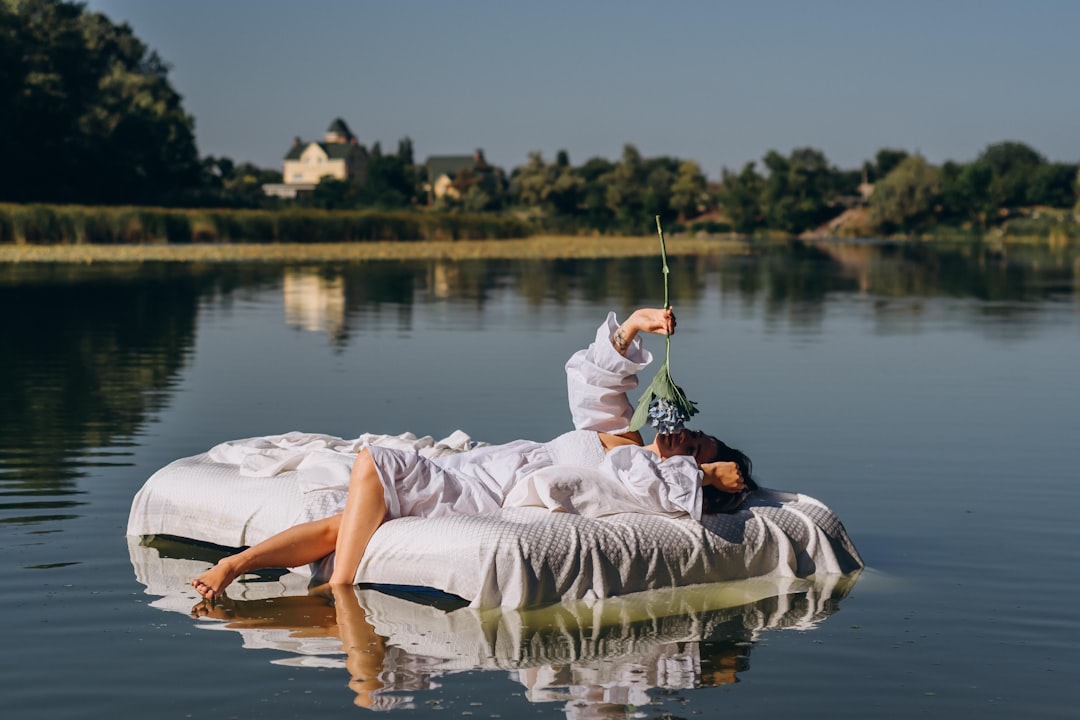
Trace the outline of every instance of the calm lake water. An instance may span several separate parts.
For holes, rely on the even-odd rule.
[[[673,374],[702,408],[696,422],[751,455],[763,485],[813,494],[837,511],[870,567],[846,586],[751,583],[604,601],[596,606],[483,613],[368,589],[330,602],[305,596],[306,583],[292,575],[265,574],[227,621],[189,616],[195,598],[182,583],[215,557],[213,551],[181,543],[130,544],[124,535],[130,500],[154,469],[227,439],[297,430],[353,437],[367,431],[445,435],[459,428],[482,440],[548,439],[569,427],[561,364],[589,339],[606,312],[662,303],[662,280],[655,260],[269,266],[0,267],[0,564],[7,636],[0,645],[5,717],[287,718],[364,716],[374,708],[415,717],[780,717],[1075,718],[1080,670],[1080,489],[1080,263],[1076,250],[908,248],[867,243],[759,248],[731,258],[672,257],[673,301],[681,321],[672,346]],[[345,655],[340,634],[369,639],[372,653]]]

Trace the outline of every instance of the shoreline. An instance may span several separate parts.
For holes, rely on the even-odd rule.
[[[386,260],[554,259],[595,259],[660,255],[657,237],[612,237],[538,236],[519,240],[394,241],[319,243],[150,244],[130,245],[0,245],[0,264],[72,264],[161,262],[182,263],[229,263],[362,262]],[[745,251],[746,241],[723,238],[684,238],[665,238],[667,254],[739,254]]]
[[[73,265],[163,263],[193,264],[362,262],[418,260],[543,260],[648,257],[660,254],[657,236],[617,236],[539,236],[517,239],[378,241],[348,241],[325,243],[264,243],[32,244],[0,244],[0,266],[67,264]],[[831,242],[842,244],[892,244],[1024,246],[1043,245],[1055,250],[1061,250],[1075,244],[1067,239],[1026,236],[970,237],[964,235],[909,238],[842,238],[723,236],[690,237],[665,235],[666,251],[671,255],[745,255],[750,248],[769,244]]]

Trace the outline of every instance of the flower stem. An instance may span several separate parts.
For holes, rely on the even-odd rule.
[[[666,248],[664,236],[661,224],[660,215],[655,216],[660,243],[664,280],[664,310],[670,308],[669,293],[669,287],[668,280],[669,270],[666,257]]]
[[[661,223],[660,215],[655,215],[657,229],[659,237],[662,261],[662,269],[664,281],[664,310],[670,309],[669,283],[669,269],[666,257],[666,248],[664,236]],[[670,333],[665,333],[665,363],[670,369]]]

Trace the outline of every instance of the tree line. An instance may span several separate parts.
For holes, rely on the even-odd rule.
[[[709,182],[697,161],[666,156],[645,157],[630,143],[616,161],[594,156],[576,167],[562,150],[549,162],[537,151],[508,173],[487,163],[482,156],[455,172],[450,193],[433,198],[425,165],[415,161],[411,138],[400,139],[396,152],[384,152],[378,142],[369,151],[365,182],[355,184],[328,178],[293,202],[265,196],[262,184],[281,181],[281,172],[222,157],[199,157],[194,137],[194,123],[168,79],[169,66],[134,35],[132,29],[66,0],[0,0],[0,152],[17,171],[0,175],[0,201],[264,209],[291,207],[335,210],[424,208],[447,213],[512,213],[545,231],[641,234],[658,214],[669,224],[746,233],[798,234],[816,230],[848,209],[860,211],[849,232],[914,233],[941,226],[986,231],[1028,207],[1078,211],[1078,164],[1052,162],[1020,141],[990,144],[973,161],[934,165],[920,155],[884,148],[859,168],[839,169],[818,148],[796,148],[786,155],[774,150],[736,170],[724,169],[719,182]]]
[[[725,169],[717,198],[737,232],[750,233],[765,229],[788,233],[800,233],[817,228],[844,207],[865,206],[867,212],[857,229],[889,234],[912,233],[943,226],[984,231],[1025,208],[1038,207],[1080,211],[1077,205],[1080,171],[1077,164],[1051,162],[1025,143],[1009,141],[988,145],[975,160],[965,163],[949,161],[939,166],[929,163],[923,156],[896,149],[882,149],[859,169],[844,171],[831,167],[821,152],[810,148],[796,149],[787,158],[772,150],[763,160],[764,173],[759,173],[755,163],[749,163],[736,173]]]

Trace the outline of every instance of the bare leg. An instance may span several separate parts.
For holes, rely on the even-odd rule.
[[[305,523],[292,527],[238,553],[222,559],[215,566],[192,581],[192,586],[205,598],[212,599],[218,596],[238,577],[253,570],[271,567],[296,567],[316,561],[333,551],[337,539],[342,515],[338,514],[326,519]]]
[[[353,465],[345,508],[341,516],[340,529],[337,535],[334,569],[330,579],[331,585],[354,584],[357,569],[372,536],[385,519],[387,509],[382,485],[369,451],[363,450]]]

